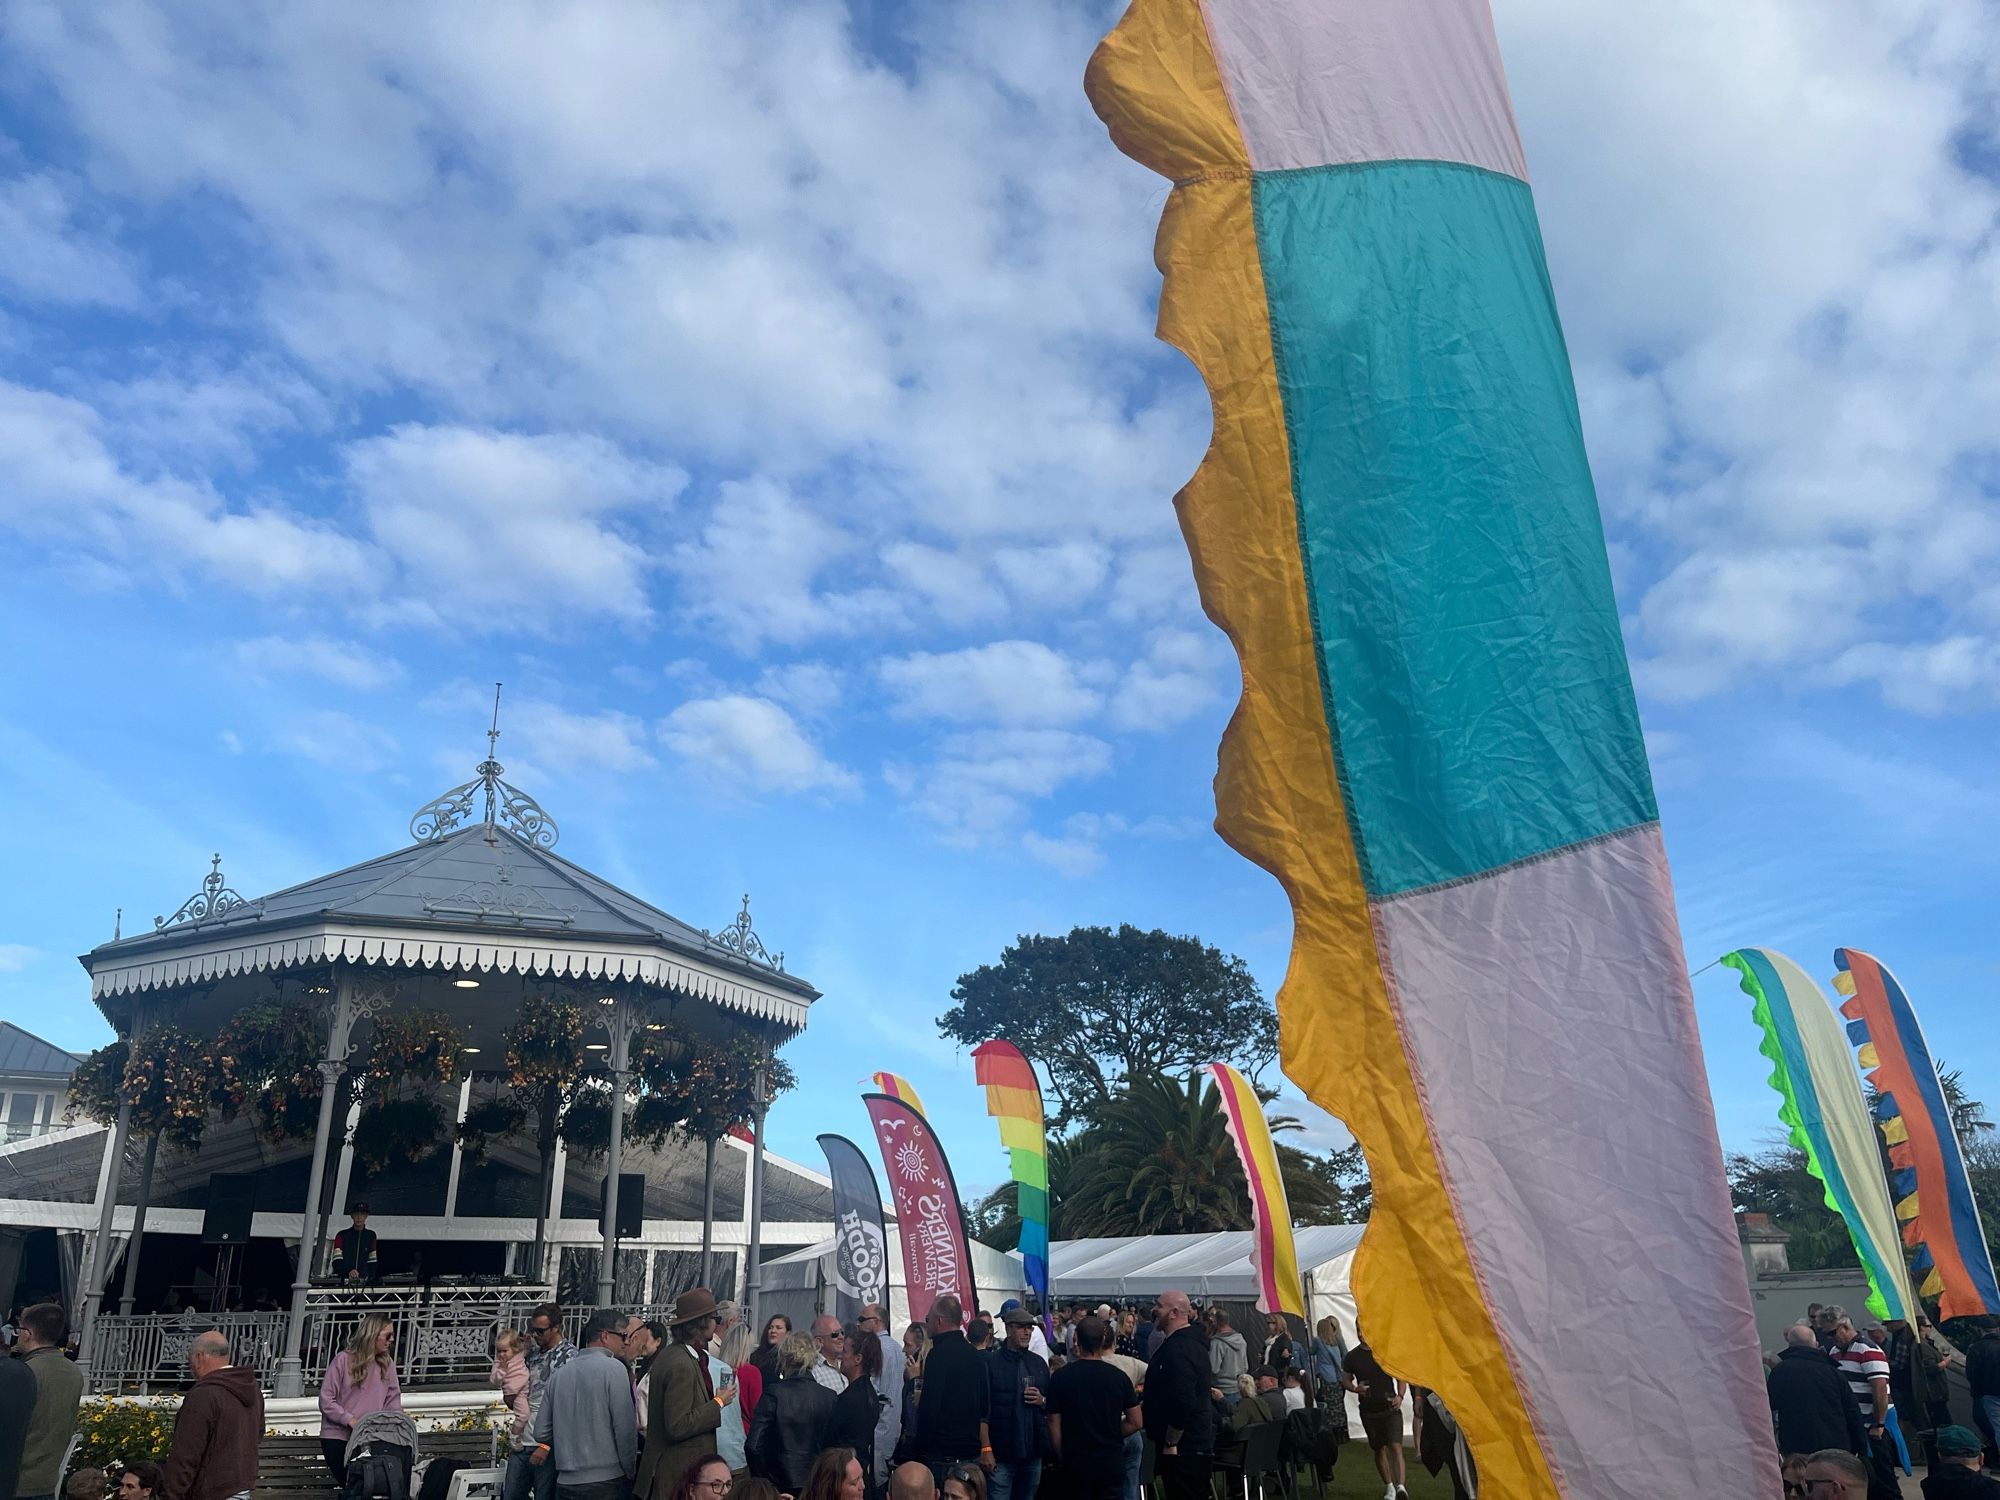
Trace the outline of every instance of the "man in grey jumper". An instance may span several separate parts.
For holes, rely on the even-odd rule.
[[[623,1357],[625,1317],[610,1309],[595,1310],[582,1331],[582,1352],[550,1376],[532,1423],[530,1464],[555,1464],[558,1500],[627,1500],[637,1468],[637,1427],[633,1380]]]

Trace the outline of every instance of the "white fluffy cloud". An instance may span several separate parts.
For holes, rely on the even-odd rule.
[[[1010,729],[948,735],[929,764],[892,763],[884,769],[885,780],[952,843],[971,844],[1006,830],[1020,820],[1026,802],[1049,796],[1070,783],[1102,775],[1112,767],[1111,746],[1093,736],[1057,729]]]
[[[64,303],[97,303],[127,308],[139,299],[139,284],[129,257],[104,238],[74,224],[72,199],[76,187],[44,172],[0,180],[0,282],[29,297]]]
[[[1062,726],[1088,718],[1102,706],[1102,694],[1086,680],[1103,676],[1098,669],[1080,665],[1046,645],[1026,640],[1009,640],[947,653],[920,652],[882,662],[878,675],[892,697],[892,710],[901,717],[952,722],[1034,726]]]
[[[294,595],[303,590],[364,593],[373,587],[377,573],[369,549],[328,525],[273,505],[234,506],[202,482],[140,473],[113,454],[99,413],[80,401],[0,381],[0,470],[8,477],[0,496],[0,525],[58,550],[85,553],[162,579],[194,575],[258,595]]]
[[[372,537],[400,570],[399,612],[539,631],[560,627],[563,616],[579,614],[642,620],[649,614],[648,573],[652,563],[645,536],[687,479],[678,468],[637,462],[601,438],[588,435],[533,436],[467,428],[406,425],[350,445],[346,465]]]
[[[354,643],[321,636],[289,638],[272,635],[237,642],[234,649],[235,660],[255,677],[269,679],[301,676],[315,678],[358,691],[374,691],[397,681],[404,675],[398,663]]]
[[[683,703],[666,716],[658,728],[665,747],[722,783],[751,792],[792,793],[810,791],[848,793],[858,788],[858,777],[829,759],[783,707],[767,699],[737,694]]]
[[[557,769],[599,768],[616,772],[638,772],[656,764],[646,745],[646,727],[637,717],[620,712],[579,713],[530,697],[509,704],[506,716],[509,732],[517,734],[536,762]]]
[[[1114,694],[1110,708],[1111,723],[1122,729],[1160,731],[1180,723],[1214,704],[1230,674],[1232,654],[1221,633],[1166,629],[1155,632],[1142,659],[1134,663]]]
[[[2000,401],[2000,249],[1990,229],[2000,211],[2000,179],[1972,169],[1965,146],[1992,106],[1992,12],[1977,0],[1931,0],[1905,6],[1701,2],[1667,11],[1604,10],[1572,0],[1534,0],[1497,9],[1610,528],[1621,552],[1648,565],[1620,569],[1644,687],[1679,698],[1822,672],[1860,640],[1919,655],[1969,635],[1992,641],[1996,620],[1978,615],[1979,588],[2000,560],[1993,474],[1978,472]]]
[[[855,547],[853,539],[782,485],[761,479],[727,482],[695,539],[675,546],[670,559],[690,615],[739,651],[753,652],[768,642],[786,644],[849,636],[871,629],[892,628],[902,616],[901,602],[882,588],[821,586],[824,575],[842,576]]]

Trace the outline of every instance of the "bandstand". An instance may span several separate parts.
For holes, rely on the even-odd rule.
[[[166,1022],[205,1037],[253,1003],[306,1004],[319,1025],[321,1086],[312,1148],[273,1146],[241,1122],[211,1124],[192,1159],[145,1151],[136,1203],[118,1201],[134,1146],[124,1107],[115,1125],[46,1136],[22,1169],[83,1175],[85,1147],[96,1151],[96,1188],[76,1279],[83,1334],[79,1358],[94,1389],[139,1389],[168,1381],[193,1330],[220,1325],[281,1396],[301,1393],[364,1312],[382,1310],[395,1322],[406,1385],[483,1377],[493,1326],[522,1323],[537,1302],[654,1307],[701,1280],[753,1304],[773,1196],[784,1228],[772,1249],[811,1243],[832,1229],[824,1178],[784,1162],[767,1167],[763,1146],[764,1069],[757,1071],[757,1116],[750,1136],[625,1149],[632,1044],[648,1028],[747,1042],[764,1058],[804,1027],[817,991],[762,945],[744,909],[716,933],[688,925],[556,854],[557,824],[534,800],[502,779],[492,735],[475,778],[426,804],[409,823],[410,843],[379,858],[251,900],[235,892],[218,866],[173,916],[82,955],[97,1006],[122,1038]],[[456,1143],[419,1167],[357,1179],[350,1136],[359,1104],[342,1114],[340,1080],[373,1018],[404,1009],[444,1013],[462,1033],[465,1077],[455,1087],[458,1117],[507,1089],[502,1035],[531,997],[563,998],[582,1008],[612,1101],[608,1152],[584,1173],[559,1147],[551,1174],[529,1141],[504,1142],[471,1160]],[[132,1276],[143,1234],[192,1228],[219,1173],[254,1174],[256,1199],[250,1243],[274,1285],[263,1304],[221,1314],[135,1311]],[[322,1276],[326,1243],[358,1191],[366,1191],[383,1246],[383,1273],[369,1286],[334,1285]],[[622,1170],[645,1176],[644,1234],[619,1246],[615,1184]],[[111,1277],[126,1246],[123,1306]]]

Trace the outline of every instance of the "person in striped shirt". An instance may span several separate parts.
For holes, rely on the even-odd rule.
[[[1889,1385],[1890,1369],[1884,1350],[1862,1337],[1851,1318],[1843,1315],[1835,1328],[1835,1346],[1831,1353],[1857,1404],[1870,1443],[1868,1500],[1900,1500],[1901,1490],[1895,1475],[1895,1449],[1886,1431],[1890,1401]]]

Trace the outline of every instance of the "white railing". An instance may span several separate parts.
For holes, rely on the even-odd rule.
[[[328,1288],[309,1290],[301,1353],[308,1389],[316,1389],[330,1359],[342,1350],[366,1316],[377,1313],[390,1319],[400,1382],[406,1387],[483,1385],[490,1366],[493,1333],[501,1326],[525,1330],[534,1308],[550,1299],[546,1287]],[[219,1329],[231,1339],[233,1361],[257,1367],[267,1387],[282,1351],[289,1313],[277,1313],[186,1314],[98,1318],[90,1372],[93,1393],[141,1394],[183,1386],[189,1378],[185,1363],[188,1344],[205,1329]]]
[[[143,1316],[102,1316],[96,1320],[90,1371],[93,1393],[147,1394],[180,1389],[191,1379],[186,1362],[188,1346],[200,1333],[218,1328],[230,1339],[233,1362],[270,1370],[282,1347],[285,1314],[267,1313],[193,1314],[189,1313]]]

